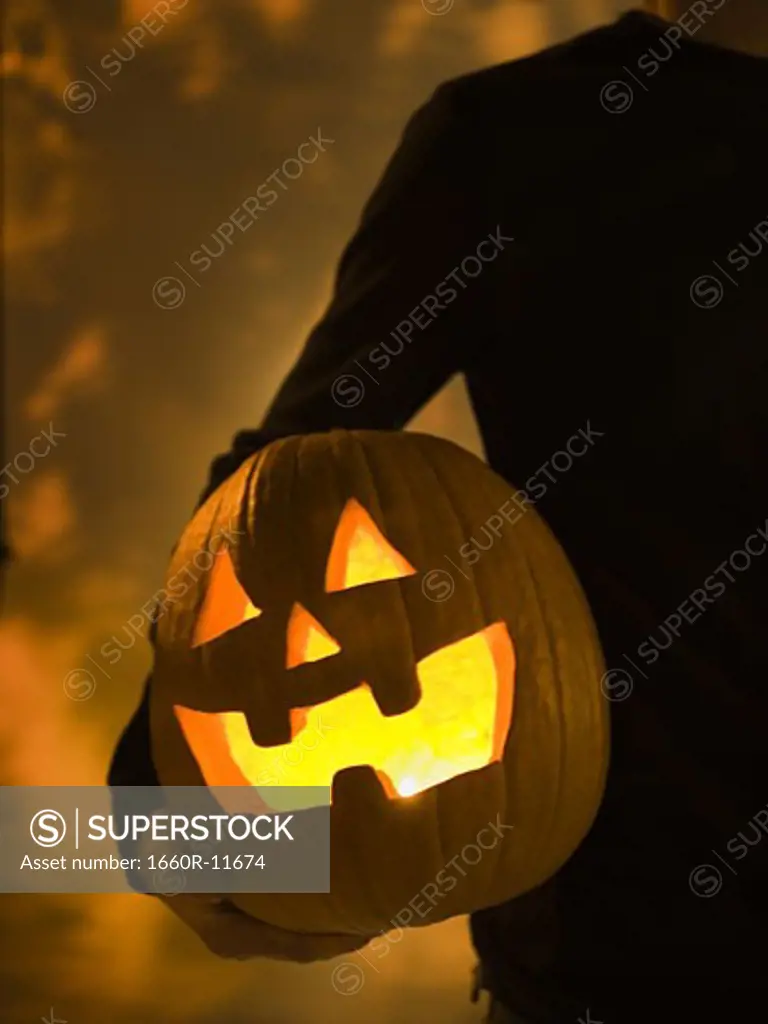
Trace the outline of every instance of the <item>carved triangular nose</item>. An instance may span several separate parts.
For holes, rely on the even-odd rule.
[[[293,605],[289,618],[286,634],[286,668],[290,669],[305,663],[318,661],[339,653],[341,648],[337,642],[311,614],[304,606],[297,602]]]

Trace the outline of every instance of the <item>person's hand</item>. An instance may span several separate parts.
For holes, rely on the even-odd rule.
[[[256,957],[262,957],[298,963],[307,963],[331,959],[344,954],[349,954],[367,945],[372,937],[337,934],[323,934],[315,935],[296,933],[254,919],[240,910],[225,897],[205,894],[182,893],[172,896],[159,896],[160,900],[199,936],[208,949],[219,957],[244,960]]]

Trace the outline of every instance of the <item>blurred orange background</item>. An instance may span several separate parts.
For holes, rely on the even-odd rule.
[[[114,742],[137,702],[150,659],[142,637],[112,666],[87,660],[146,603],[160,585],[168,554],[205,481],[209,461],[238,429],[255,426],[327,301],[337,260],[409,116],[443,79],[523,55],[610,19],[630,5],[613,0],[274,0],[7,0],[2,70],[5,99],[5,312],[8,460],[52,423],[58,443],[11,487],[3,507],[17,560],[7,574],[4,617],[0,623],[0,785],[102,784]],[[307,966],[217,961],[152,898],[137,896],[5,896],[0,896],[0,1020],[28,1024],[54,1015],[69,1023],[267,1024],[307,1021],[469,1024],[483,1015],[468,999],[473,956],[465,919],[412,931],[377,955],[354,956],[332,985],[336,963]],[[318,129],[333,142],[193,283],[179,273],[214,230]],[[482,451],[461,381],[453,381],[412,425]],[[154,283],[169,274],[184,280],[186,293],[172,309],[153,302]],[[85,665],[94,677],[86,700],[65,681]]]

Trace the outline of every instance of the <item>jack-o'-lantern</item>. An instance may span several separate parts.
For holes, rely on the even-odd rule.
[[[331,787],[331,893],[234,895],[232,901],[255,917],[294,931],[374,934],[391,926],[396,915],[485,829],[484,855],[476,864],[456,870],[422,924],[506,901],[545,882],[573,853],[593,821],[602,796],[608,756],[608,713],[599,688],[603,667],[597,635],[581,588],[561,548],[536,512],[480,460],[448,441],[414,433],[336,431],[279,440],[248,460],[197,512],[174,552],[168,579],[192,564],[197,552],[214,551],[185,593],[170,602],[159,619],[151,710],[154,758],[162,785]],[[495,523],[494,545],[471,562],[459,553],[485,523]]]

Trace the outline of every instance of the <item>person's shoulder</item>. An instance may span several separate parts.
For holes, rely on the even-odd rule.
[[[593,67],[618,56],[626,48],[631,36],[648,27],[646,20],[625,15],[616,21],[602,25],[527,55],[462,74],[443,83],[437,91],[438,98],[470,103],[473,99],[481,100],[491,95],[527,89],[542,83],[555,82],[585,67]]]
[[[443,153],[462,154],[476,166],[485,154],[500,162],[513,148],[518,167],[529,142],[558,156],[566,143],[563,129],[572,121],[574,103],[580,102],[588,88],[594,89],[616,77],[616,68],[629,60],[633,50],[655,38],[660,22],[636,11],[527,55],[464,73],[439,84],[413,120],[412,135],[423,149],[439,138]]]

